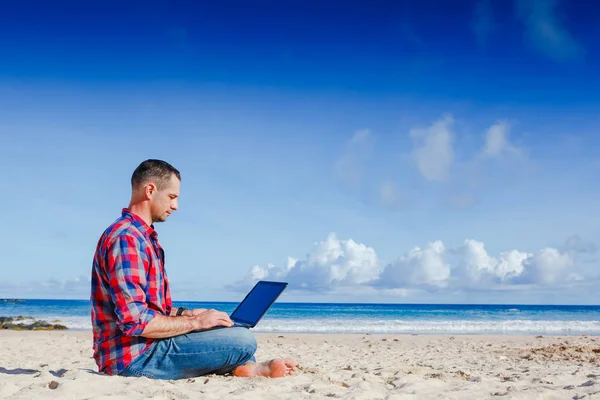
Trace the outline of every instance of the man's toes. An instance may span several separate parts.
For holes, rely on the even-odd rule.
[[[275,360],[271,362],[270,369],[270,376],[274,378],[286,376],[287,375],[287,371],[286,364],[283,362],[279,360]]]

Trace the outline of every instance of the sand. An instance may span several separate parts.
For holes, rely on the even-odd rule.
[[[57,398],[62,399],[293,399],[320,398],[378,399],[600,399],[600,337],[573,337],[425,335],[343,335],[257,334],[259,349],[256,355],[259,361],[280,356],[296,357],[301,368],[295,376],[278,379],[256,378],[249,379],[226,376],[210,376],[173,381],[159,381],[142,378],[113,377],[97,374],[91,351],[91,332],[24,332],[0,331],[0,398],[29,399]]]

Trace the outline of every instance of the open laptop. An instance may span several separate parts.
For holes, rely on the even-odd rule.
[[[263,316],[264,316],[271,306],[278,298],[289,283],[283,282],[259,281],[247,295],[234,311],[230,314],[230,319],[234,322],[234,326],[250,328],[254,328]]]

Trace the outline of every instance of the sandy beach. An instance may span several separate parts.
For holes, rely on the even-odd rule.
[[[231,398],[266,399],[344,398],[351,399],[547,399],[600,399],[600,336],[564,336],[558,337],[522,336],[378,335],[256,334],[259,345],[257,356],[258,361],[280,356],[296,357],[301,370],[293,377],[278,379],[256,378],[248,379],[225,376],[210,376],[174,381],[156,381],[145,378],[111,377],[97,374],[91,351],[91,332],[25,332],[1,331],[0,336],[0,399],[40,399],[49,398],[72,399],[188,399],[196,398],[217,399]]]

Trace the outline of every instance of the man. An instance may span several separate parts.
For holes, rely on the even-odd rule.
[[[296,369],[295,361],[290,359],[278,359],[259,364],[255,362],[256,341],[248,329],[235,327],[226,313],[215,310],[172,308],[170,289],[164,263],[164,252],[158,241],[158,235],[154,228],[154,223],[165,222],[171,213],[177,209],[181,178],[179,171],[168,163],[160,160],[146,160],[137,167],[131,178],[132,194],[128,208],[123,209],[121,217],[106,229],[99,240],[93,262],[91,285],[91,308],[94,342],[94,356],[100,372],[111,375],[132,376],[144,376],[157,379],[178,379],[214,373],[248,377],[258,376],[279,377],[291,375]]]

